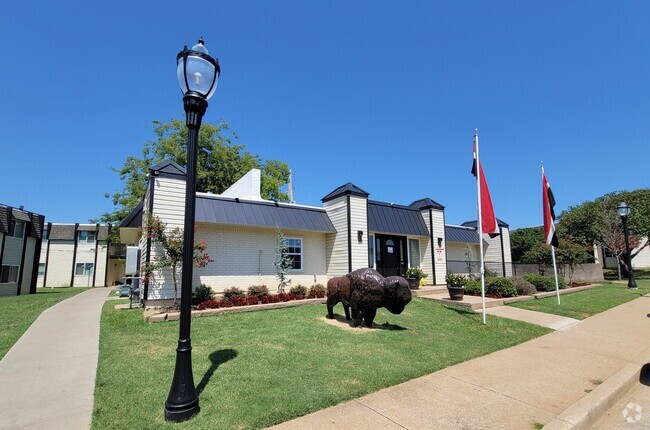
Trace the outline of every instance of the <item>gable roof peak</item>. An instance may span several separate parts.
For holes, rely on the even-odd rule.
[[[362,197],[367,198],[370,194],[354,184],[350,182],[338,187],[321,199],[322,202],[324,203],[344,195],[353,195]]]

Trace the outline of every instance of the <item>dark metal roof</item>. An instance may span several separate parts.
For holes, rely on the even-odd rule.
[[[48,234],[48,239],[53,240],[74,240],[75,224],[51,224],[51,230]]]
[[[462,226],[469,227],[476,229],[477,227],[477,221],[475,220],[471,220],[473,221],[468,221],[461,224]],[[498,226],[500,227],[509,228],[509,225],[503,221],[498,218],[496,218]]]
[[[142,227],[143,201],[140,202],[119,225],[119,227]]]
[[[323,203],[334,199],[344,195],[354,195],[368,198],[369,193],[349,182],[337,188],[331,192],[321,199]]]
[[[441,205],[435,201],[429,198],[423,198],[425,199],[420,199],[413,202],[408,206],[413,207],[419,209],[419,210],[432,208],[435,209],[444,210],[444,206]]]
[[[160,163],[150,169],[154,174],[161,174],[159,173],[174,175],[185,176],[186,172],[184,168],[178,164],[169,160],[165,160]]]
[[[260,202],[209,196],[196,196],[196,222],[276,228],[302,230],[332,233],[337,232],[324,209],[269,202]]]
[[[387,203],[372,201],[368,201],[368,229],[375,232],[413,235],[420,236],[429,236],[429,232],[419,210],[412,207],[395,205]]]
[[[445,237],[447,242],[472,243],[479,244],[479,236],[477,231],[475,228],[456,226],[445,225]]]

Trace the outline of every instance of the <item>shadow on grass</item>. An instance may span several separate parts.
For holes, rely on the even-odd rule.
[[[467,317],[472,316],[472,317],[476,315],[476,312],[470,308],[463,306],[450,303],[448,304],[446,303],[442,305],[445,307],[443,308],[453,311],[462,316],[463,316]]]
[[[238,356],[237,351],[230,349],[224,349],[215,351],[208,356],[212,364],[206,372],[198,385],[197,384],[196,390],[198,394],[201,394],[209,382],[211,378],[219,366],[224,363]]]
[[[379,324],[373,321],[373,326],[371,330],[379,330],[400,331],[407,330],[409,329],[398,325],[391,324],[387,322],[383,324]],[[345,318],[345,316],[338,314],[334,314],[334,318],[338,323],[342,325],[346,325],[352,327],[352,321]],[[361,330],[368,328],[362,320],[361,326],[357,328]]]

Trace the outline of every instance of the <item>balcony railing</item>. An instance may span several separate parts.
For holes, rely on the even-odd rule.
[[[115,259],[119,258],[124,259],[126,258],[126,245],[122,244],[115,244],[111,243],[110,246],[109,251],[109,255],[111,259]]]

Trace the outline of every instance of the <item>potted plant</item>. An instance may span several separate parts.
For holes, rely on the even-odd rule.
[[[446,281],[447,287],[449,294],[451,300],[455,300],[459,301],[463,299],[465,289],[464,284],[466,278],[464,276],[451,273],[446,274]]]
[[[420,280],[426,278],[428,275],[423,272],[419,267],[408,268],[405,272],[405,277],[411,289],[419,289],[420,284]]]

